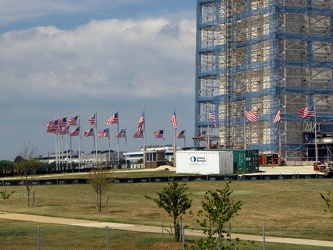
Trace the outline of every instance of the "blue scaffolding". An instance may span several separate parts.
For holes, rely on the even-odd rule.
[[[333,2],[328,0],[197,0],[196,68],[195,97],[195,139],[197,147],[204,142],[209,147],[258,149],[260,153],[279,153],[281,158],[290,161],[309,160],[326,160],[333,159],[333,91]],[[298,113],[299,108],[315,106],[315,117],[301,118]],[[213,121],[210,117],[211,112],[219,125],[215,127]],[[249,114],[255,115],[255,120],[250,120]],[[278,113],[280,114],[278,121],[274,121]]]

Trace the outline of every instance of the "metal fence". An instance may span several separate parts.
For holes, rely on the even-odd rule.
[[[80,250],[103,249],[109,250],[114,249],[156,249],[160,250],[179,249],[197,249],[196,240],[204,237],[203,231],[198,228],[190,229],[180,229],[181,235],[180,241],[176,243],[173,233],[174,231],[172,227],[162,226],[147,226],[110,223],[97,223],[96,225],[84,226],[80,226],[52,224],[44,224],[41,226],[33,226],[28,222],[21,222],[12,226],[0,227],[0,249],[8,250],[21,249],[29,250],[52,249],[76,249]],[[278,250],[283,249],[309,249],[313,250],[320,249],[333,249],[333,229],[313,228],[234,228],[229,227],[228,230],[229,234],[225,239],[225,246],[231,246],[239,237],[240,241],[236,249],[263,249],[265,250],[274,249]]]

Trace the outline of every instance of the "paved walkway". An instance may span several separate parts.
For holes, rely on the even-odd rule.
[[[264,166],[260,166],[259,169],[261,173],[266,174],[321,174],[319,173],[323,174],[323,173],[318,171],[314,171],[314,170],[313,166]]]
[[[50,223],[68,225],[85,227],[104,228],[108,227],[111,229],[133,231],[155,233],[162,233],[162,227],[118,223],[100,222],[87,220],[75,219],[62,218],[43,216],[36,215],[20,214],[0,212],[0,218],[4,219],[37,222],[44,223]],[[275,237],[265,236],[265,242],[304,245],[322,247],[333,247],[333,241],[328,241],[305,239],[289,238]],[[263,242],[263,235],[233,234],[232,233],[232,238],[238,238],[242,240],[256,241]],[[191,230],[186,230],[185,235],[199,236],[203,236],[203,233],[201,231]]]

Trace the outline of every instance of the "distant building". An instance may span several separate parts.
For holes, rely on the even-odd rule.
[[[173,161],[174,160],[173,153],[173,146],[153,146],[149,147],[146,147],[146,168],[155,168],[165,164],[169,161]],[[130,167],[133,168],[144,168],[143,164],[138,164],[137,162],[143,158],[144,152],[142,147],[139,151],[130,152],[124,153],[125,158],[130,162]],[[181,149],[177,146],[177,150]]]
[[[35,158],[41,162],[48,163],[56,162],[69,163],[81,163],[82,167],[92,167],[96,162],[95,158],[95,154],[91,153],[86,154],[82,153],[81,158],[79,156],[79,152],[77,151],[71,151],[73,152],[56,154],[55,153],[51,153],[40,155]],[[109,152],[107,151],[102,151],[104,152],[99,152],[97,156],[97,162],[100,163],[106,163],[117,164],[118,162],[118,153],[116,152],[110,151],[110,158],[109,156]],[[124,156],[122,152],[120,152],[119,156],[120,160],[124,160]]]

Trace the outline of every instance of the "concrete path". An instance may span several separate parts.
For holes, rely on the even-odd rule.
[[[36,215],[20,214],[0,212],[0,218],[3,219],[25,221],[37,222],[42,223],[50,223],[68,225],[85,227],[104,228],[108,227],[111,229],[132,231],[152,233],[163,233],[162,227],[130,224],[118,223],[101,222],[86,220],[76,219],[62,218],[43,216]],[[328,241],[305,239],[289,238],[275,237],[265,236],[265,242],[304,245],[322,247],[333,247],[333,241]],[[232,234],[232,235],[231,235],[233,239],[238,238],[242,240],[254,241],[263,242],[263,235]],[[202,231],[192,230],[185,230],[185,235],[197,236],[202,237],[203,235]]]

